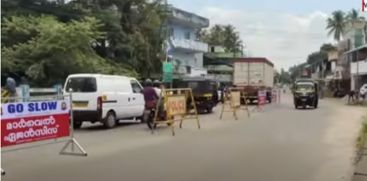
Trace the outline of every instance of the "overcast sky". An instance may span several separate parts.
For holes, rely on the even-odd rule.
[[[223,1],[213,0],[168,0],[168,4],[173,4],[174,6],[200,15],[209,18],[211,25],[218,24],[231,24],[235,26],[240,33],[241,37],[245,43],[246,48],[250,56],[263,56],[274,62],[277,69],[284,68],[287,70],[290,66],[306,61],[307,55],[314,51],[317,51],[323,43],[332,42],[332,37],[328,37],[326,29],[326,20],[332,11],[337,10],[349,11],[350,9],[354,8],[360,11],[361,7],[361,0],[227,0]],[[360,13],[366,16],[366,12]]]

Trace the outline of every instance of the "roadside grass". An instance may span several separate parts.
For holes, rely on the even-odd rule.
[[[363,147],[366,141],[367,137],[367,117],[364,117],[364,121],[363,121],[361,130],[360,131],[359,135],[357,139],[357,148],[359,148]]]
[[[362,123],[362,127],[359,133],[356,143],[357,154],[356,163],[357,163],[361,160],[366,142],[367,140],[367,119],[366,115],[363,119],[364,121]]]

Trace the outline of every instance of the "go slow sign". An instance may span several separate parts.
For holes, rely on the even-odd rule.
[[[57,100],[53,101],[27,102],[12,103],[2,104],[1,111],[2,114],[1,119],[1,147],[33,142],[69,136],[70,130],[70,118],[69,114],[70,110],[70,101],[66,100]]]

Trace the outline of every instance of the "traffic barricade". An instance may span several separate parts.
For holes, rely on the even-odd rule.
[[[243,110],[247,111],[248,115],[249,118],[250,116],[250,112],[248,108],[247,102],[246,93],[241,90],[243,89],[235,88],[229,88],[229,92],[224,95],[224,101],[222,105],[222,111],[221,109],[220,119],[222,119],[224,111],[225,112],[229,112],[233,113],[235,120],[238,120],[238,116],[237,113],[239,110]],[[241,99],[245,100],[244,101],[244,105],[241,105]]]
[[[153,134],[156,126],[161,124],[165,124],[171,127],[172,131],[172,135],[175,135],[174,124],[176,121],[180,121],[179,127],[182,128],[184,119],[185,120],[191,119],[196,121],[199,130],[200,128],[200,123],[197,110],[195,101],[192,92],[192,88],[180,88],[178,89],[164,89],[161,91],[161,95],[156,106],[155,114],[153,120],[153,125],[151,130]],[[162,117],[160,115],[162,111],[166,114]]]
[[[1,104],[1,152],[4,153],[17,150],[42,146],[45,145],[57,143],[65,143],[59,154],[68,155],[87,156],[87,152],[83,148],[76,140],[73,133],[73,123],[72,94],[64,95],[41,97],[30,97],[27,103],[22,97],[12,98],[10,102]]]
[[[259,90],[257,94],[257,106],[252,110],[255,111],[264,111],[264,106],[266,105],[267,101],[267,94],[266,90]]]

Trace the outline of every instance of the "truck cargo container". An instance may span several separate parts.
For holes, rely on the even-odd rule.
[[[234,61],[234,67],[233,84],[234,86],[242,89],[246,96],[247,101],[254,102],[257,98],[257,94],[259,90],[266,90],[267,94],[267,101],[270,102],[272,101],[272,90],[274,83],[274,64],[265,58],[254,58],[248,57],[250,58],[240,58]],[[242,101],[244,104],[244,97]]]

